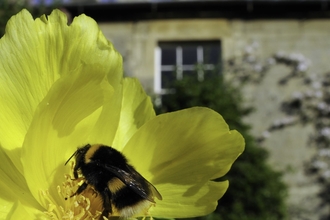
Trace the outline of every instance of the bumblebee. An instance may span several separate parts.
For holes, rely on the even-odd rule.
[[[84,181],[84,182],[71,197],[80,194],[88,187],[90,187],[94,189],[96,193],[100,195],[103,203],[103,207],[102,216],[108,217],[117,214],[121,217],[130,217],[151,206],[151,203],[155,203],[154,198],[155,197],[162,201],[162,197],[155,187],[149,182],[130,165],[128,164],[127,160],[123,154],[111,147],[103,145],[92,145],[88,144],[85,146],[77,149],[70,158],[66,161],[65,165],[75,156],[75,164],[73,172],[74,178],[77,180],[80,172]]]

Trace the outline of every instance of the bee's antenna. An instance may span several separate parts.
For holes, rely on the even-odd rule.
[[[77,151],[76,151],[71,155],[73,156],[69,156],[71,157],[66,161],[64,165],[66,165],[72,158],[73,157],[76,155]]]

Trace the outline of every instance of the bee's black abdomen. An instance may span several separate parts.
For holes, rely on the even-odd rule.
[[[118,209],[122,209],[128,207],[133,206],[139,203],[140,202],[146,200],[143,198],[131,189],[128,186],[117,191],[113,196],[113,203],[116,207]]]

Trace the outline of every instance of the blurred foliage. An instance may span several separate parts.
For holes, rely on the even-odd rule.
[[[53,6],[44,4],[42,2],[47,2],[45,1],[39,1],[42,3],[40,3],[38,7],[33,7],[30,5],[28,0],[0,0],[0,37],[4,36],[5,31],[5,27],[7,23],[7,22],[11,17],[19,12],[24,8],[28,9],[32,14],[35,17],[39,17],[43,14],[49,14],[49,13],[56,5],[55,3]]]
[[[287,187],[281,180],[281,173],[275,171],[266,163],[268,155],[266,151],[258,146],[254,138],[249,133],[249,126],[242,121],[242,117],[250,113],[253,109],[243,107],[243,101],[240,91],[226,82],[222,76],[217,76],[200,81],[191,77],[184,77],[184,79],[174,82],[173,86],[175,93],[162,96],[162,105],[156,109],[157,114],[177,110],[194,106],[203,106],[211,108],[221,114],[229,125],[231,129],[236,129],[244,136],[246,143],[246,147],[244,152],[237,160],[228,174],[219,180],[223,180],[228,179],[230,183],[229,189],[223,197],[219,200],[217,208],[215,212],[207,216],[195,218],[201,220],[260,220],[285,219],[286,215],[286,209],[285,200],[287,192]]]

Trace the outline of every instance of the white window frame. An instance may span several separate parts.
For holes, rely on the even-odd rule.
[[[182,51],[182,47],[177,45],[176,50],[176,65],[161,65],[161,59],[162,61],[161,53],[162,55],[161,47],[157,46],[154,51],[155,55],[154,72],[155,70],[154,85],[154,90],[155,94],[163,95],[175,92],[171,89],[166,89],[161,87],[162,82],[161,81],[162,75],[162,71],[176,71],[176,79],[180,81],[183,77],[183,72],[186,71],[191,71],[195,70],[196,64],[192,65],[183,65],[182,61],[183,59]],[[214,64],[203,64],[203,69],[200,69],[199,69],[197,73],[197,77],[199,81],[203,81],[204,79],[204,71],[202,70],[212,70],[216,67],[215,66]],[[201,63],[202,64],[204,62],[203,57],[204,50],[203,46],[197,46],[197,63]]]

